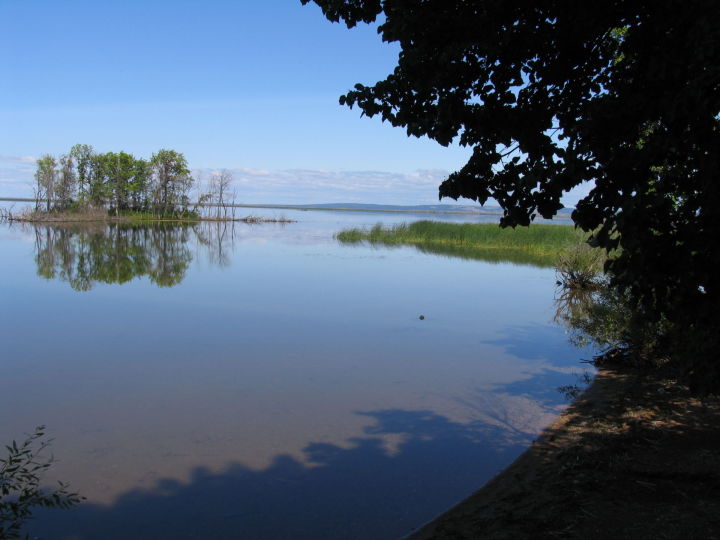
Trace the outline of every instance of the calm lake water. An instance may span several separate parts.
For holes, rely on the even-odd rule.
[[[40,511],[27,531],[47,539],[176,538],[251,539],[400,538],[470,494],[511,462],[563,408],[564,398],[555,388],[576,382],[588,353],[573,348],[552,320],[555,279],[553,269],[451,258],[410,249],[339,245],[332,235],[343,227],[409,221],[421,216],[387,214],[267,211],[255,212],[298,219],[291,224],[142,228],[37,228],[0,225],[0,333],[2,341],[0,392],[0,443],[20,439],[37,425],[47,425],[56,461],[47,480],[64,479],[88,501],[70,511]]]

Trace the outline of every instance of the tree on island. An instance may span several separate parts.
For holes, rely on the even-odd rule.
[[[577,205],[572,218],[581,229],[593,232],[590,242],[612,253],[606,267],[615,289],[628,297],[639,319],[659,325],[672,360],[699,390],[720,390],[720,317],[717,313],[720,297],[719,256],[720,216],[720,1],[700,0],[586,2],[513,0],[504,2],[451,0],[315,0],[329,20],[349,26],[379,21],[378,31],[383,41],[399,43],[401,49],[395,71],[372,86],[359,85],[339,99],[341,104],[359,107],[365,116],[378,116],[414,136],[426,136],[445,146],[455,142],[474,149],[469,161],[440,185],[439,197],[468,198],[484,204],[491,197],[504,208],[502,226],[528,225],[537,214],[550,219],[562,206],[561,196],[585,182],[593,189]]]
[[[71,149],[69,154],[73,161],[77,177],[77,182],[78,196],[79,200],[86,200],[86,187],[89,182],[94,154],[92,146],[85,144],[76,144]]]
[[[35,189],[36,208],[41,200],[45,199],[46,205],[46,211],[50,211],[52,202],[55,196],[55,189],[57,181],[58,172],[56,169],[57,163],[54,157],[46,153],[36,161],[37,167],[35,175],[36,184]]]
[[[166,213],[177,207],[186,207],[189,203],[188,193],[193,184],[193,179],[184,156],[180,153],[172,150],[160,150],[150,158],[150,166],[152,173],[152,205],[160,209],[162,213]]]
[[[182,153],[172,150],[159,150],[149,161],[125,152],[96,153],[91,145],[73,145],[69,153],[57,159],[48,154],[37,160],[36,183],[35,187],[37,206],[44,200],[45,212],[66,211],[73,208],[94,207],[108,209],[117,216],[122,212],[147,212],[162,216],[172,216],[188,213],[190,200],[188,195],[194,184],[194,180]]]

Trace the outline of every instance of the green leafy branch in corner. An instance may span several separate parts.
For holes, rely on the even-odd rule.
[[[51,440],[45,440],[45,426],[39,426],[19,446],[15,440],[5,447],[7,451],[7,457],[0,459],[0,538],[5,539],[20,538],[22,525],[32,517],[34,507],[45,507],[67,509],[81,502],[85,498],[76,493],[68,490],[68,485],[61,482],[56,490],[46,491],[40,485],[42,475],[50,468],[54,460],[53,456],[45,458],[40,455],[49,447]]]

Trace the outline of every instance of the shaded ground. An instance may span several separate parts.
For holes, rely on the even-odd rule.
[[[429,539],[465,539],[572,538],[595,539],[617,538],[638,539],[689,538],[720,539],[720,401],[716,398],[703,401],[690,397],[686,388],[672,381],[607,370],[600,373],[591,388],[524,454],[509,468],[479,491],[410,537],[414,540]]]

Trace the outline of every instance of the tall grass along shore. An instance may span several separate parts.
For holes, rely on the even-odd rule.
[[[473,224],[459,224],[424,220],[408,224],[401,224],[385,229],[380,223],[370,229],[351,228],[342,231],[335,236],[340,242],[348,244],[367,242],[373,245],[395,246],[406,245],[413,246],[425,252],[496,262],[510,262],[545,267],[556,266],[559,254],[570,246],[579,244],[586,239],[587,235],[571,226],[543,224],[536,224],[529,227],[508,228],[504,229],[493,223]]]

